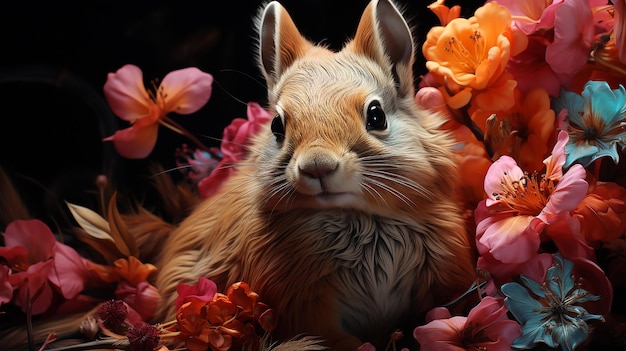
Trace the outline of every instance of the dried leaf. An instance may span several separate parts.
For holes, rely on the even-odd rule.
[[[109,202],[108,211],[109,222],[111,230],[110,232],[118,249],[127,257],[132,256],[138,257],[138,250],[133,236],[129,231],[118,210],[117,205],[117,193],[114,193]]]
[[[101,240],[109,240],[114,242],[113,238],[110,234],[111,230],[108,222],[96,212],[85,207],[66,202],[67,205],[78,224],[86,233],[94,238]]]

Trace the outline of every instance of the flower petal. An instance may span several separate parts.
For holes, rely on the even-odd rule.
[[[104,139],[104,141],[112,141],[117,152],[122,156],[131,159],[142,159],[148,156],[153,150],[157,140],[159,123],[155,123],[143,126],[143,128],[138,122],[136,124],[128,128],[116,132],[111,136]]]
[[[163,107],[165,114],[172,112],[180,114],[190,114],[197,111],[207,103],[212,93],[212,89],[213,77],[209,74],[202,71],[195,67],[191,67],[170,72],[163,79],[159,87],[158,99],[163,99],[164,103]]]
[[[146,90],[143,81],[143,75],[141,69],[134,65],[126,64],[114,73],[109,73],[104,88],[105,97],[114,114],[126,121],[134,121],[147,114],[150,109],[154,104]]]
[[[16,220],[10,223],[6,228],[4,235],[4,241],[7,248],[22,246],[28,250],[28,260],[31,264],[47,260],[53,257],[54,251],[54,247],[57,241],[50,229],[45,223],[36,219],[31,220]]]
[[[531,226],[534,218],[529,216],[512,216],[494,223],[487,228],[483,236],[479,239],[481,244],[489,248],[491,253],[495,259],[504,263],[521,263],[527,261],[536,254],[540,244],[540,240],[538,232]]]

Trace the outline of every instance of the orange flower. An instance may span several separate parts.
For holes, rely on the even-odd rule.
[[[493,158],[497,159],[500,155],[507,155],[515,159],[522,169],[528,172],[540,171],[544,168],[543,160],[549,153],[556,140],[555,126],[556,120],[555,112],[550,108],[550,97],[544,88],[535,88],[523,96],[517,90],[515,96],[515,103],[511,109],[500,111],[488,111],[477,109],[470,109],[471,117],[475,124],[485,131],[485,141],[494,152]]]
[[[452,109],[460,108],[466,105],[476,93],[491,88],[501,95],[504,89],[510,90],[516,85],[510,82],[511,79],[500,79],[510,58],[524,50],[527,45],[527,38],[523,33],[511,27],[511,15],[507,9],[495,3],[487,3],[475,11],[475,15],[468,19],[458,18],[451,21],[444,27],[440,26],[431,28],[422,49],[424,55],[427,61],[425,66],[442,86],[442,91]],[[494,101],[483,97],[483,101]],[[506,102],[499,101],[500,104],[506,106]],[[509,101],[509,107],[513,105],[513,101]]]
[[[455,5],[451,8],[444,5],[445,0],[438,0],[427,6],[438,18],[441,24],[445,26],[447,24],[452,20],[459,17],[461,9],[460,5]]]
[[[150,264],[143,264],[140,260],[133,256],[129,256],[128,259],[120,258],[114,262],[114,271],[122,278],[132,285],[136,286],[140,283],[146,281],[149,275],[156,271],[157,269],[154,265]]]
[[[606,242],[614,240],[623,235],[626,231],[626,189],[615,183],[609,182],[598,182],[591,187],[587,195],[581,202],[571,213],[580,220],[581,231],[588,242],[592,243],[602,241]]]
[[[213,330],[206,317],[206,303],[199,300],[192,300],[185,303],[177,310],[176,318],[179,331],[180,331],[179,338],[183,339],[187,348],[192,351],[206,351],[210,343],[210,339],[212,338]]]
[[[208,312],[207,318],[211,324],[224,324],[229,320],[233,318],[237,310],[236,306],[235,306],[225,294],[217,293],[213,300],[208,303]]]

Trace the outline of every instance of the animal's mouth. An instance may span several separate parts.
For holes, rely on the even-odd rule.
[[[324,191],[314,195],[304,195],[303,198],[305,204],[315,208],[353,208],[358,207],[359,198],[356,194],[349,192],[332,192]]]

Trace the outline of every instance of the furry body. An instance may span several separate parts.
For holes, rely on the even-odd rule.
[[[473,280],[474,270],[470,247],[453,194],[456,170],[452,160],[452,139],[438,128],[442,122],[439,116],[417,109],[413,101],[414,90],[411,66],[413,47],[410,31],[394,5],[387,1],[373,1],[364,12],[355,37],[342,51],[335,53],[309,42],[300,35],[283,7],[271,2],[260,17],[260,62],[268,84],[269,109],[278,112],[274,124],[265,126],[252,144],[248,158],[236,166],[237,170],[216,195],[204,201],[168,238],[161,257],[156,285],[165,298],[157,316],[161,321],[174,318],[177,283],[195,283],[200,275],[210,278],[222,289],[237,281],[246,281],[276,312],[279,322],[274,338],[284,340],[302,334],[320,336],[331,349],[352,350],[368,340],[382,348],[390,333],[405,319],[446,301],[467,288]],[[384,112],[385,124],[371,126],[371,109]]]

